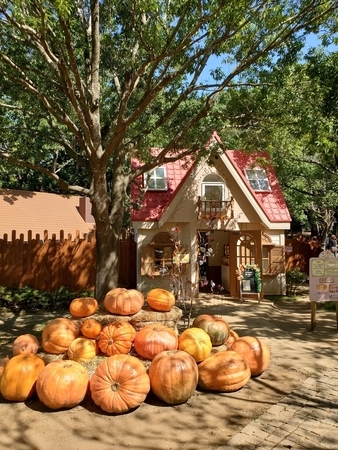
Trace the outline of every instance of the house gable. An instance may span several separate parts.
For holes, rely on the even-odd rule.
[[[284,224],[283,228],[292,221],[283,195],[276,176],[271,166],[268,165],[266,169],[267,175],[271,189],[270,191],[255,191],[251,186],[245,175],[245,169],[254,167],[258,157],[269,159],[268,154],[264,153],[247,154],[246,152],[239,150],[226,150],[220,153],[220,158],[225,166],[226,170],[230,171],[237,182],[238,188],[244,190],[246,196],[250,199],[249,203],[257,213],[263,223],[268,227],[272,224],[272,228],[279,224]],[[188,161],[178,161],[165,164],[167,176],[168,191],[147,191],[144,196],[142,201],[142,205],[139,210],[132,210],[131,221],[150,222],[163,222],[169,207],[182,189],[185,181],[192,172],[194,164],[192,160]],[[136,201],[140,192],[134,183],[131,189],[132,202]],[[212,137],[209,144],[222,144],[217,134],[213,133]],[[138,161],[133,161],[134,167],[139,165]],[[140,176],[137,183],[142,183],[142,179]]]

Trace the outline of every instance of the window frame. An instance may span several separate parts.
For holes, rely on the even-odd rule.
[[[144,174],[144,184],[150,192],[151,191],[166,191],[168,190],[167,177],[166,170],[165,166],[160,166]],[[164,187],[158,187],[157,183],[156,182],[157,180],[161,181],[164,180]],[[156,173],[160,170],[163,171],[163,176],[160,176]],[[154,187],[149,186],[149,184],[152,179],[154,182]]]
[[[269,192],[271,191],[271,187],[265,169],[263,169],[258,167],[256,168],[245,169],[245,175],[252,189],[257,192]],[[261,188],[259,183],[263,180],[264,181],[267,186],[268,187]],[[258,176],[259,171],[260,172],[265,176],[263,177],[258,177]],[[253,173],[256,176],[254,177],[249,176],[249,172]],[[257,183],[258,187],[253,183]]]

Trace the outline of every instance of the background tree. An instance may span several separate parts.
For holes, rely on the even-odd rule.
[[[337,219],[338,203],[338,181],[337,177],[338,165],[338,52],[327,53],[321,47],[310,51],[303,61],[285,65],[282,61],[273,71],[260,80],[260,85],[231,92],[224,100],[227,109],[234,113],[228,120],[228,128],[224,132],[224,140],[237,146],[268,150],[271,155],[291,213],[294,220],[305,227],[309,228],[325,242],[328,231],[332,231]]]
[[[269,1],[227,0],[204,1],[196,0],[163,2],[158,0],[78,0],[72,1],[0,0],[0,49],[1,95],[0,118],[3,129],[0,156],[8,162],[48,175],[62,192],[71,192],[89,196],[96,225],[97,249],[96,297],[101,301],[106,292],[117,284],[119,240],[128,186],[135,178],[168,161],[190,155],[198,158],[217,122],[210,114],[221,91],[250,82],[250,71],[269,68],[276,58],[297,52],[303,40],[302,30],[317,30],[319,25],[336,19],[336,0]],[[221,56],[230,69],[226,71],[216,67],[206,77],[203,72],[211,56]],[[87,175],[83,179],[68,177],[65,170],[72,165]],[[128,163],[133,156],[144,162],[137,170],[132,171]],[[155,157],[149,153],[149,146],[161,145],[164,149]]]

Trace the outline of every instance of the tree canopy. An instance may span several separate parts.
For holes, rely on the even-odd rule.
[[[0,124],[2,131],[0,157],[9,163],[47,175],[62,192],[75,192],[90,197],[97,235],[97,262],[96,297],[101,300],[108,289],[117,285],[118,243],[128,186],[136,177],[169,160],[181,158],[188,154],[199,157],[211,133],[224,119],[215,106],[221,92],[250,84],[254,73],[270,70],[279,59],[292,59],[301,48],[307,32],[317,32],[322,25],[330,27],[336,24],[337,13],[336,0],[281,0],[277,2],[240,0],[169,0],[164,2],[156,0],[57,0],[52,1],[30,0],[0,0],[0,65],[1,79]],[[221,58],[222,67],[213,67],[207,77],[204,71],[211,57]],[[131,170],[129,160],[136,156],[144,162],[137,170]],[[155,158],[149,152],[150,146],[161,146],[161,150]]]

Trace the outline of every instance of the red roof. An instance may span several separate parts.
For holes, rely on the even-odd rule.
[[[270,159],[268,154],[263,152],[248,154],[242,151],[234,150],[227,150],[225,153],[241,177],[270,222],[291,222],[291,219],[285,200],[276,175],[271,165],[264,167],[272,191],[257,191],[253,190],[245,175],[245,169],[257,166],[256,161],[258,157],[268,160]]]
[[[268,153],[261,153],[249,154],[240,150],[226,150],[224,153],[252,194],[254,200],[265,214],[270,222],[291,222],[291,218],[283,195],[275,173],[272,166],[265,167],[268,179],[271,187],[271,191],[254,191],[246,178],[244,170],[255,166],[257,157],[269,159]],[[165,164],[166,169],[168,189],[167,191],[156,191],[150,190],[145,193],[140,210],[133,209],[131,215],[131,221],[138,221],[153,222],[159,220],[177,193],[191,171],[194,164],[192,160],[186,161],[178,160],[178,161]],[[131,192],[131,197],[133,204],[137,200],[139,193],[138,187],[132,183]],[[132,163],[134,168],[139,167],[140,163],[134,160]],[[219,138],[215,132],[211,139],[214,138],[220,143]],[[142,175],[137,180],[142,187]]]
[[[158,221],[181,187],[187,177],[193,166],[193,162],[190,158],[185,160],[179,160],[165,165],[166,169],[167,185],[168,189],[165,191],[157,191],[151,190],[147,191],[143,198],[141,210],[137,210],[133,209],[131,213],[131,221]],[[136,202],[140,192],[138,187],[133,183],[131,187],[131,194],[132,202]],[[133,159],[132,164],[133,168],[139,167],[140,163]],[[143,184],[142,175],[135,180],[142,186]]]

